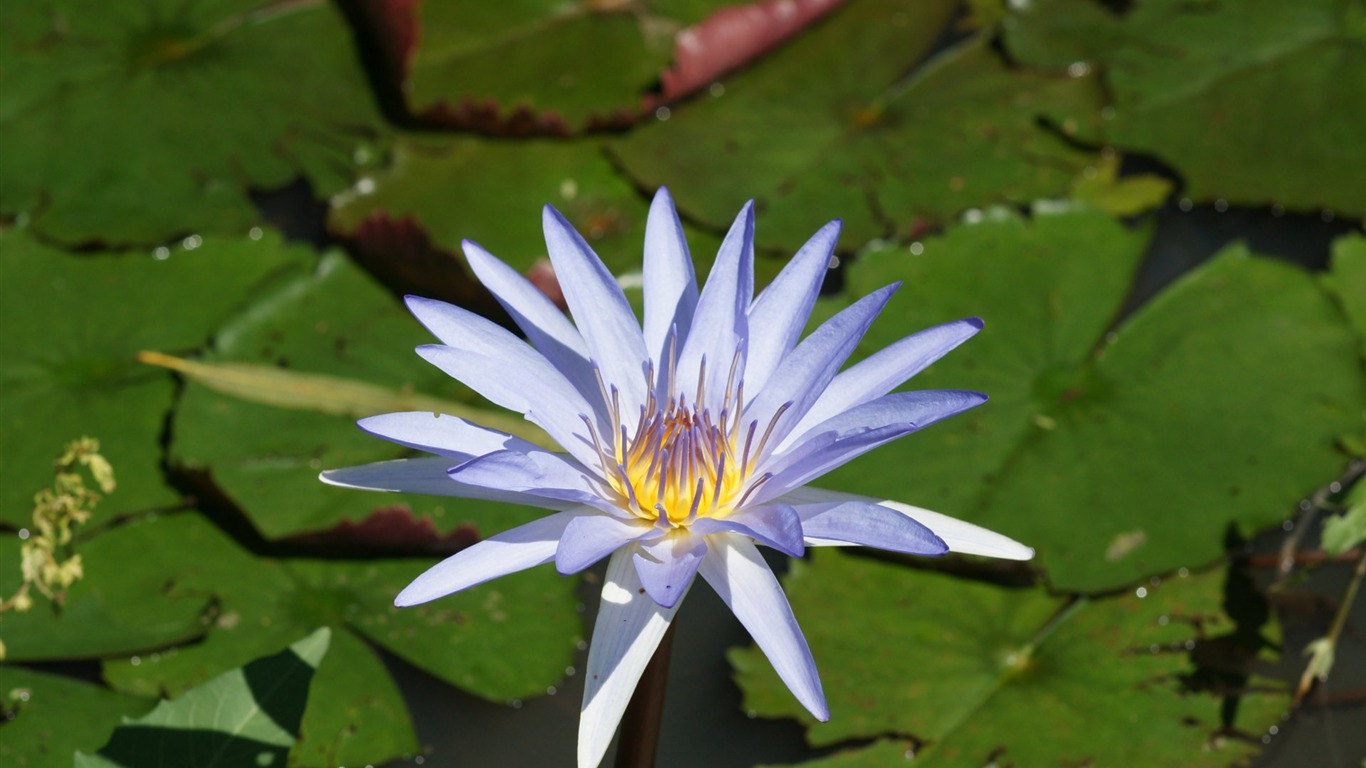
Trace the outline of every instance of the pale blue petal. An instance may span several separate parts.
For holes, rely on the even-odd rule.
[[[895,501],[807,487],[791,490],[780,499],[800,508],[820,504],[837,505],[849,501],[876,504],[907,516],[926,526],[944,541],[952,552],[1016,560],[1027,560],[1033,558],[1034,550],[1006,536],[950,516]],[[808,540],[809,545],[838,545],[846,543],[834,540]]]
[[[837,220],[826,224],[800,249],[771,283],[756,299],[748,314],[749,343],[745,373],[745,386],[753,392],[759,392],[783,358],[792,351],[807,322],[824,279],[840,232],[841,222]]]
[[[568,523],[578,513],[567,511],[542,518],[487,538],[442,561],[422,574],[399,593],[394,602],[396,606],[405,607],[427,602],[499,577],[549,562],[553,557],[560,537]]]
[[[706,542],[703,536],[683,528],[679,528],[660,538],[642,543],[633,558],[637,573],[648,595],[664,608],[674,607],[687,591],[707,550]]]
[[[497,356],[466,352],[451,346],[429,345],[417,347],[420,356],[497,405],[520,413],[546,431],[552,439],[582,463],[596,465],[598,458],[583,420],[584,414],[595,419],[595,424],[601,425],[596,413],[565,378],[541,355],[514,337],[516,344],[510,344]]]
[[[659,536],[663,533],[647,521],[629,517],[620,518],[607,514],[582,515],[570,523],[561,540],[555,556],[556,566],[559,572],[566,575],[576,573],[594,564],[609,554],[632,542]]]
[[[507,450],[494,452],[471,460],[451,469],[448,474],[453,481],[474,487],[515,492],[543,498],[593,506],[602,509],[615,509],[610,492],[603,482],[572,460],[562,455],[533,447],[524,451]]]
[[[598,387],[589,362],[587,348],[579,332],[562,311],[522,275],[472,241],[465,240],[463,250],[473,272],[506,310],[536,349],[575,386],[585,398],[597,398]]]
[[[782,453],[771,457],[761,470],[774,475],[756,496],[755,503],[762,503],[820,476],[876,447],[985,402],[987,398],[981,393],[957,390],[928,390],[890,394],[836,416],[809,430],[801,440]]]
[[[802,520],[793,506],[781,503],[755,507],[750,507],[723,518],[699,518],[691,527],[700,534],[731,532],[748,536],[763,544],[793,557],[801,557],[804,553],[804,537]]]
[[[746,408],[745,421],[757,421],[759,433],[763,433],[781,408],[788,407],[774,423],[771,441],[764,450],[771,452],[802,418],[854,349],[863,335],[899,285],[897,282],[864,297],[826,321],[799,344],[794,351],[783,359],[765,387]]]
[[[586,343],[590,358],[600,366],[608,385],[618,388],[623,421],[634,421],[643,403],[647,385],[645,372],[647,353],[640,325],[616,280],[574,228],[553,207],[545,206],[543,220],[547,249],[559,283],[576,324]]]
[[[566,509],[577,506],[575,502],[504,490],[470,486],[452,480],[447,474],[452,464],[451,459],[439,456],[388,461],[325,471],[320,474],[320,479],[330,485],[355,489],[423,494],[500,501],[548,509]]]
[[[610,561],[588,656],[584,695],[579,726],[577,768],[597,768],[609,745],[639,679],[675,615],[678,604],[671,608],[662,607],[645,593],[632,562],[634,547],[616,552]]]
[[[534,450],[536,446],[526,441],[499,431],[483,427],[458,417],[426,411],[384,414],[360,419],[356,424],[365,432],[404,446],[440,455],[460,462],[500,450]]]
[[[747,311],[753,294],[753,238],[754,226],[753,201],[745,205],[724,239],[699,299],[691,330],[682,341],[682,349],[678,359],[674,393],[686,393],[689,402],[694,403],[705,358],[704,405],[715,415],[719,413],[732,367],[747,335]],[[736,374],[737,378],[743,377],[744,363],[742,355]]]
[[[786,440],[791,441],[807,430],[825,420],[890,392],[978,332],[983,324],[979,318],[968,318],[933,327],[908,336],[856,363],[836,376]]]
[[[700,573],[734,613],[769,660],[775,670],[800,703],[819,721],[829,720],[829,712],[812,655],[778,581],[751,542],[743,537],[722,534],[709,537],[709,550],[700,568]]]
[[[810,542],[834,541],[871,547],[906,554],[936,556],[948,552],[948,545],[925,525],[902,513],[874,503],[849,500],[840,502],[799,505],[795,508],[801,519],[801,527]]]
[[[670,333],[676,327],[680,340],[687,337],[698,300],[698,291],[694,269],[682,228],[668,190],[662,186],[654,197],[647,220],[645,236],[643,271],[644,297],[644,338],[647,352],[658,368],[667,362],[664,357]]]

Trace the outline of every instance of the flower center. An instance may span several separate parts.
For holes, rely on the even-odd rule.
[[[754,476],[753,471],[784,408],[776,414],[760,437],[756,420],[745,423],[743,383],[738,375],[742,355],[736,352],[719,413],[714,415],[705,405],[706,359],[701,360],[697,389],[692,403],[685,394],[672,394],[666,402],[659,399],[652,385],[633,431],[622,423],[616,386],[608,387],[599,376],[599,384],[611,418],[612,437],[606,446],[589,422],[589,428],[598,451],[602,475],[621,499],[624,509],[666,527],[686,526],[699,517],[724,517],[740,507],[771,475]],[[670,364],[662,390],[673,393],[674,364]],[[646,376],[647,382],[654,381],[652,365]]]

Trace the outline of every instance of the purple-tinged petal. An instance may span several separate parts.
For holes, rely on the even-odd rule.
[[[682,228],[668,189],[661,187],[656,193],[648,215],[645,235],[643,273],[644,295],[644,337],[646,350],[658,368],[665,363],[666,346],[672,329],[676,328],[680,340],[687,337],[698,300],[698,291],[694,269]]]
[[[745,375],[746,385],[754,392],[759,392],[784,357],[791,352],[808,320],[826,274],[841,227],[841,221],[835,220],[822,227],[794,256],[771,283],[756,299],[748,314],[749,341]]]
[[[557,570],[564,575],[576,573],[594,564],[609,554],[633,542],[660,535],[662,532],[649,522],[633,518],[619,518],[608,514],[580,515],[568,525],[560,541],[555,557]]]
[[[500,501],[541,508],[561,510],[577,506],[576,502],[504,490],[470,486],[452,480],[447,474],[451,465],[451,459],[439,456],[388,461],[325,471],[320,474],[320,480],[330,485],[355,489],[411,493]]]
[[[607,384],[618,387],[623,420],[633,421],[644,401],[646,360],[648,356],[640,326],[619,284],[576,230],[551,206],[543,208],[543,223],[548,253],[573,318],[586,343],[590,358],[600,366]]]
[[[807,431],[801,440],[762,466],[763,472],[772,472],[773,476],[755,497],[758,503],[774,498],[838,467],[876,447],[985,402],[987,397],[980,393],[957,390],[928,390],[890,394],[838,415]]]
[[[801,509],[820,504],[837,505],[848,502],[857,502],[875,504],[907,516],[926,526],[944,541],[951,552],[1017,560],[1030,560],[1034,555],[1034,550],[1004,535],[947,515],[895,501],[833,491],[806,486],[789,492],[781,499]],[[839,545],[844,543],[832,540],[808,541],[812,545]]]
[[[926,329],[906,337],[858,362],[836,376],[789,436],[789,441],[825,420],[890,392],[974,335],[984,326],[979,318],[967,318]]]
[[[949,549],[948,545],[930,529],[914,519],[895,510],[870,502],[851,500],[831,503],[806,504],[796,507],[808,543],[818,544],[832,541],[865,546],[907,554],[935,556],[945,554]]]
[[[632,561],[633,547],[617,552],[610,561],[588,657],[583,701],[579,728],[577,761],[579,768],[596,768],[603,757],[638,681],[676,613],[677,607],[665,608],[646,595]]]
[[[753,544],[743,537],[722,534],[710,537],[709,550],[700,568],[700,573],[738,618],[767,657],[777,673],[801,704],[819,721],[829,720],[829,713],[813,658],[779,583]]]
[[[468,263],[477,277],[507,311],[535,348],[576,387],[585,398],[597,398],[598,388],[588,357],[587,348],[580,333],[566,315],[541,291],[522,275],[472,241],[467,240],[462,243]]]
[[[733,364],[747,334],[747,311],[753,295],[753,240],[754,224],[753,201],[744,206],[724,239],[698,302],[691,329],[686,338],[680,337],[682,344],[677,363],[674,393],[686,393],[690,403],[694,402],[699,380],[704,380],[704,402],[696,404],[709,408],[714,415],[719,413]],[[735,375],[743,376],[743,356]],[[700,376],[705,358],[705,377]]]
[[[854,349],[873,321],[900,284],[896,283],[883,288],[860,299],[825,322],[800,343],[777,367],[766,386],[746,409],[745,420],[756,420],[762,433],[775,418],[771,440],[765,451],[772,451],[802,418]],[[786,410],[777,415],[786,405]]]
[[[356,424],[365,432],[403,446],[432,453],[462,462],[475,457],[502,450],[536,450],[535,446],[529,442],[502,432],[475,424],[459,417],[427,411],[384,414],[360,419]]]
[[[428,345],[417,347],[417,353],[426,360],[473,389],[495,404],[523,414],[547,432],[553,440],[582,463],[594,466],[598,461],[597,453],[588,437],[583,415],[593,418],[598,429],[602,429],[601,414],[590,406],[577,391],[546,359],[523,342],[516,340],[517,345],[511,345],[498,356],[465,352],[450,346]]]
[[[578,514],[572,510],[541,518],[487,538],[438,563],[418,577],[399,593],[394,602],[397,607],[406,607],[423,603],[454,593],[493,579],[549,562],[553,559],[558,542],[566,526]]]
[[[698,533],[705,534],[731,532],[751,537],[760,543],[794,557],[801,557],[804,553],[804,537],[802,520],[795,509],[788,504],[778,503],[763,506],[747,508],[723,518],[698,518],[691,527]]]
[[[637,553],[632,556],[640,580],[648,595],[663,607],[672,609],[687,591],[707,550],[705,537],[681,528],[652,541],[642,542]]]
[[[455,482],[474,487],[515,492],[533,496],[614,510],[603,484],[580,465],[562,455],[533,447],[526,451],[509,450],[499,451],[475,458],[450,470],[447,475]]]

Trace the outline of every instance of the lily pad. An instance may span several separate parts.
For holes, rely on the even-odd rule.
[[[39,5],[6,3],[0,9],[0,56],[5,62],[5,103],[0,108],[0,131],[7,139],[0,161],[0,214],[27,214],[45,237],[67,242],[150,243],[191,232],[243,232],[257,217],[243,188],[281,186],[302,174],[322,195],[344,187],[382,129],[348,32],[335,5],[323,2],[260,2],[256,0],[142,0],[113,9],[98,0],[60,0]]]
[[[106,742],[122,717],[137,717],[155,706],[155,700],[116,692],[100,686],[58,675],[49,674],[15,666],[0,666],[0,716],[4,737],[0,742],[0,764],[30,768],[71,768],[73,750],[96,750]]]
[[[407,80],[402,87],[411,112],[457,126],[518,132],[534,131],[567,134],[597,125],[629,123],[640,114],[644,95],[673,56],[673,33],[683,26],[683,20],[660,17],[656,6],[669,3],[564,3],[551,0],[472,7],[443,3],[421,3],[416,6],[416,41],[405,59]]]
[[[1366,79],[1355,75],[1366,69],[1366,13],[1359,3],[1329,0],[1289,3],[1264,0],[1236,3],[1192,3],[1181,0],[1147,0],[1117,16],[1091,0],[1041,0],[1013,5],[1005,24],[1007,46],[1020,61],[1035,66],[1103,71],[1111,101],[1099,132],[1082,132],[1087,138],[1155,156],[1172,165],[1187,183],[1185,195],[1196,200],[1251,205],[1277,204],[1300,209],[1328,208],[1351,217],[1366,214],[1359,174],[1342,170],[1366,168],[1366,146],[1360,139],[1361,125],[1366,124]],[[1091,114],[1088,107],[1068,115],[1085,126]]]
[[[1333,245],[1331,270],[1324,278],[1325,284],[1336,297],[1342,309],[1349,319],[1358,336],[1364,358],[1366,358],[1366,236],[1353,234],[1337,239]]]
[[[581,627],[575,607],[574,580],[560,577],[551,569],[537,569],[412,610],[394,608],[391,598],[434,561],[429,558],[361,560],[266,559],[241,549],[196,513],[184,513],[131,523],[96,536],[81,550],[94,560],[105,550],[140,552],[124,560],[122,570],[87,575],[87,580],[138,583],[159,577],[165,587],[146,591],[139,600],[110,607],[120,620],[159,605],[199,607],[212,601],[198,642],[135,654],[106,657],[104,677],[118,690],[144,696],[175,695],[273,650],[317,626],[332,627],[331,649],[318,671],[296,758],[308,766],[375,763],[415,751],[416,745],[406,706],[372,643],[469,692],[497,701],[533,696],[558,680],[572,660]],[[64,623],[53,628],[68,634],[99,635],[99,625]]]
[[[817,747],[860,738],[899,736],[916,744],[915,764],[977,766],[996,762],[1023,765],[1143,765],[1226,766],[1255,752],[1256,744],[1225,736],[1228,726],[1253,735],[1276,723],[1290,700],[1280,693],[1210,694],[1190,690],[1185,678],[1197,669],[1189,649],[1237,628],[1222,609],[1224,573],[1175,577],[1117,597],[1096,600],[1055,598],[1038,589],[1010,589],[972,582],[833,551],[819,551],[810,561],[794,563],[785,585],[798,618],[821,616],[802,625],[821,670],[832,714],[828,723],[815,723],[794,702],[759,651],[753,648],[731,652],[747,707],[764,716],[796,716],[808,723],[808,739]],[[888,742],[815,765],[884,765],[873,758],[906,752],[906,743]],[[1232,723],[1223,723],[1223,708],[1234,713]]]
[[[1062,194],[1092,155],[1068,144],[1065,134],[1080,127],[1061,123],[1057,129],[1039,124],[1059,113],[1079,115],[1098,109],[1099,95],[1090,78],[1047,77],[1007,67],[980,35],[926,60],[950,26],[958,4],[944,0],[914,4],[866,0],[846,5],[778,51],[724,82],[724,95],[677,105],[667,121],[639,128],[611,145],[623,169],[645,187],[669,184],[684,214],[711,228],[724,227],[747,196],[754,195],[761,209],[759,242],[791,250],[800,245],[813,226],[811,210],[844,217],[846,247],[935,225],[969,207]]]
[[[397,141],[386,167],[367,176],[357,188],[334,199],[330,225],[336,231],[352,236],[369,217],[382,216],[390,219],[415,218],[436,242],[457,253],[462,239],[474,240],[522,272],[546,255],[540,219],[542,205],[553,204],[580,230],[616,274],[639,270],[647,201],[614,171],[596,140],[561,142],[546,140],[503,142],[474,138],[443,140],[407,138]]]
[[[271,539],[332,527],[343,521],[360,522],[377,509],[405,505],[420,516],[432,518],[443,531],[471,522],[488,534],[530,519],[530,511],[500,503],[416,495],[367,493],[324,485],[317,479],[321,469],[399,458],[410,451],[361,432],[350,417],[315,409],[284,408],[222,394],[192,379],[186,383],[172,424],[171,463],[197,483],[225,496]],[[326,254],[315,269],[298,269],[217,330],[215,350],[204,360],[270,365],[304,374],[343,377],[395,390],[395,406],[378,411],[405,410],[403,393],[429,394],[457,400],[470,399],[472,393],[414,354],[414,347],[433,340],[397,300],[339,253]],[[321,402],[332,396],[324,390],[316,395]],[[491,421],[510,416],[498,412]]]
[[[1038,209],[1031,220],[997,210],[918,245],[868,252],[846,272],[850,295],[861,295],[897,279],[906,284],[863,342],[864,353],[885,346],[909,330],[972,314],[985,317],[986,331],[912,383],[916,388],[959,387],[988,392],[993,401],[981,409],[870,453],[829,476],[829,485],[917,504],[970,519],[1033,545],[1052,585],[1065,590],[1104,591],[1150,575],[1207,563],[1220,554],[1230,525],[1245,532],[1280,521],[1301,497],[1341,471],[1342,456],[1333,447],[1339,434],[1359,427],[1366,405],[1366,386],[1352,333],[1313,277],[1292,265],[1251,255],[1244,246],[1230,246],[1113,327],[1147,237],[1098,213],[1050,206]]]
[[[330,629],[322,628],[275,655],[258,659],[215,678],[172,701],[164,701],[145,716],[120,724],[106,744],[94,755],[77,752],[75,768],[160,768],[165,755],[176,755],[177,764],[198,768],[254,768],[285,763],[297,739],[309,695],[309,684],[329,645]]]
[[[151,508],[178,503],[179,495],[166,486],[162,474],[161,434],[174,396],[174,381],[167,373],[136,362],[139,350],[190,351],[204,345],[213,330],[253,296],[267,291],[279,274],[305,268],[314,258],[306,249],[285,246],[274,236],[240,240],[192,239],[182,246],[153,252],[76,256],[42,245],[25,229],[0,230],[0,327],[6,329],[0,340],[0,460],[0,523],[15,527],[31,525],[32,495],[53,482],[52,462],[68,442],[84,435],[98,439],[116,474],[119,487],[96,509],[97,520],[112,518],[112,512]]]

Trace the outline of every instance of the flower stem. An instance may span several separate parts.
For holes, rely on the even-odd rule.
[[[623,716],[615,764],[616,768],[653,768],[662,722],[662,717],[675,624],[671,623],[642,675]]]

